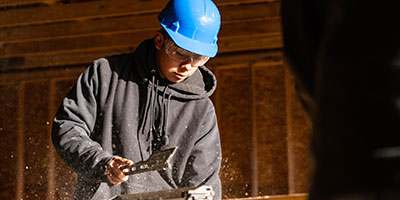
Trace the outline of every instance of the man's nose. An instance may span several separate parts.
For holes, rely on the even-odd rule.
[[[182,71],[187,72],[185,71],[190,71],[193,67],[190,61],[188,61],[186,62],[181,64],[181,67],[180,67]]]

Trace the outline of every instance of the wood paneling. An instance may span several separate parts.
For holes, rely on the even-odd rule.
[[[159,11],[165,3],[164,1],[137,1],[131,2],[119,0],[111,3],[107,1],[85,1],[68,4],[57,3],[53,4],[39,4],[35,6],[7,9],[0,13],[0,17],[9,18],[3,22],[7,24],[0,25],[0,40],[2,44],[0,48],[0,71],[6,71],[33,68],[66,65],[78,65],[87,63],[97,58],[113,54],[131,52],[143,39],[152,37],[160,27],[157,21],[157,16]],[[233,0],[217,2],[221,10],[222,22],[219,40],[219,53],[281,48],[282,44],[280,33],[280,24],[279,1],[244,1]]]
[[[83,20],[106,17],[119,16],[128,14],[136,14],[134,15],[157,12],[166,4],[164,0],[152,1],[125,1],[117,0],[115,1],[88,1],[76,2],[69,4],[58,3],[53,5],[37,6],[32,9],[32,6],[6,10],[2,12],[0,16],[3,18],[7,18],[10,20],[2,20],[0,23],[0,27],[9,27],[39,24],[61,22],[77,20]]]
[[[6,188],[8,192],[0,192],[0,199],[72,199],[76,174],[67,167],[54,150],[50,141],[51,121],[63,97],[74,84],[78,76],[94,59],[115,54],[132,52],[141,41],[152,36],[160,27],[156,18],[162,7],[166,4],[166,0],[131,1],[123,0],[108,1],[102,0],[0,0],[0,92],[8,94],[0,97],[0,110],[10,114],[0,116],[0,142],[5,143],[0,148],[4,152],[0,157],[1,164],[9,161],[15,170],[2,169],[2,174],[7,173],[17,181],[1,177],[0,188]],[[222,143],[223,159],[221,174],[224,198],[239,198],[253,196],[306,192],[308,185],[308,139],[309,127],[304,113],[294,94],[293,85],[282,65],[282,43],[279,0],[215,0],[221,12],[222,22],[219,38],[219,51],[217,57],[209,61],[208,67],[212,68],[218,78],[218,86],[213,98],[217,112]],[[281,196],[285,199],[300,199],[294,196]]]
[[[74,189],[74,185],[77,180],[77,175],[70,169],[67,166],[59,156],[55,154],[56,159],[55,160],[55,175],[53,178],[55,181],[55,189],[54,193],[55,199],[73,199]],[[56,80],[54,82],[55,96],[54,100],[53,105],[55,105],[53,113],[55,113],[61,103],[63,98],[76,82],[76,78],[70,77],[66,79]]]
[[[51,66],[76,65],[80,65],[85,63],[89,63],[95,59],[109,55],[121,53],[128,53],[135,49],[136,45],[143,41],[135,37],[140,34],[126,33],[122,33],[120,34],[111,36],[107,35],[104,35],[96,37],[85,37],[86,39],[81,38],[82,40],[76,41],[73,39],[65,39],[63,45],[58,45],[58,42],[52,44],[50,40],[49,43],[38,42],[24,43],[18,45],[6,47],[3,50],[16,52],[21,51],[25,53],[16,57],[8,58],[3,58],[3,63],[0,67],[0,71],[8,71],[32,68],[45,68]],[[240,37],[227,38],[219,42],[219,54],[231,52],[250,51],[262,50],[266,48],[273,49],[281,48],[282,42],[281,34],[259,34],[250,38],[238,36]],[[143,38],[151,38],[155,31],[148,31],[150,32],[141,33]],[[37,51],[28,50],[20,50],[26,48],[36,48]],[[17,59],[17,62],[12,61]]]
[[[32,9],[32,6],[19,8],[20,9],[8,9],[0,13],[0,18],[9,19],[0,21],[0,27],[9,27],[39,24],[80,20],[94,19],[95,18],[112,17],[126,15],[135,15],[151,13],[157,13],[166,5],[166,1],[162,0],[144,1],[132,1],[116,0],[114,1],[88,1],[76,2],[69,4],[64,4],[60,3],[49,5],[39,5]],[[216,4],[221,7],[232,5],[240,5],[248,3],[271,2],[276,2],[278,1],[264,0],[249,1],[239,0],[225,0],[223,1],[216,1]]]
[[[17,143],[18,139],[17,135],[18,131],[18,127],[16,122],[18,117],[18,105],[15,103],[18,102],[18,88],[16,85],[8,84],[2,84],[0,87],[0,93],[3,98],[0,98],[0,117],[0,166],[2,166],[0,169],[1,176],[0,177],[0,197],[3,199],[12,199],[16,197],[16,191],[17,167],[17,160],[18,154]],[[7,96],[7,98],[3,97]]]
[[[4,43],[1,47],[0,52],[3,57],[23,56],[49,54],[47,53],[53,54],[57,52],[61,53],[78,51],[82,49],[93,49],[106,48],[112,46],[126,46],[135,47],[145,38],[152,38],[157,28],[152,29],[154,30],[135,32],[131,31],[123,32],[115,32],[111,34],[92,35],[82,36],[78,38],[70,37],[72,38],[66,38],[52,39],[40,41],[32,41],[20,43]],[[271,48],[277,48],[281,47],[281,36],[277,34],[259,33],[254,33],[250,39],[249,36],[235,35],[228,38],[222,37],[219,43],[220,49],[220,53],[231,51],[248,50]],[[249,25],[247,21],[246,23],[236,24],[231,24],[226,26],[227,31],[237,32],[237,34],[244,33]],[[279,21],[275,21],[276,26]]]
[[[36,81],[34,82],[27,82],[25,86],[24,117],[24,145],[25,149],[24,154],[24,159],[25,163],[24,168],[24,176],[25,192],[24,199],[46,199],[47,195],[47,172],[49,160],[49,156],[50,143],[48,135],[49,125],[48,117],[49,89],[49,85],[47,81]]]
[[[257,186],[259,195],[283,194],[288,191],[288,176],[286,146],[286,105],[285,72],[281,65],[281,53],[277,52],[260,52],[256,51],[248,54],[238,53],[230,53],[214,59],[210,62],[210,66],[214,68],[217,75],[218,82],[216,106],[221,134],[223,154],[223,164],[221,175],[223,186],[224,198],[235,198],[251,196],[254,175],[251,157],[253,147],[252,134],[257,134],[257,145],[258,167]],[[12,73],[6,76],[0,74],[0,77],[16,81],[29,80],[26,91],[33,91],[38,92],[38,88],[48,88],[49,81],[43,81],[53,78],[55,95],[52,111],[54,113],[62,98],[75,82],[78,74],[85,67],[68,70],[68,68],[50,71],[34,72],[23,76]],[[54,199],[64,198],[69,200],[73,194],[73,185],[76,181],[76,175],[56,156],[54,178],[55,184]],[[301,116],[293,113],[291,123],[298,123],[293,130],[294,134],[299,130],[306,131]],[[296,147],[300,155],[296,159],[304,157],[307,148],[301,138],[296,138],[301,148]],[[296,182],[303,184],[307,181],[300,174]],[[48,97],[35,97],[42,100],[44,105],[48,105]],[[299,172],[304,174],[304,163],[299,163]],[[43,124],[37,129],[48,129],[47,124]],[[48,92],[40,91],[41,96],[49,96]],[[35,106],[26,103],[25,107]],[[38,188],[29,188],[29,190],[38,190]],[[41,110],[39,106],[34,110]],[[252,120],[252,113],[256,115]],[[291,102],[296,103],[295,98]],[[30,93],[25,95],[31,97]]]
[[[0,8],[9,7],[21,7],[26,6],[39,5],[44,4],[42,5],[54,3],[58,1],[56,0],[1,0],[0,3]]]
[[[217,79],[219,84],[217,93],[219,100],[217,107],[219,107],[218,119],[221,132],[223,163],[220,175],[224,186],[223,189],[224,198],[241,197],[250,195],[251,179],[251,161],[250,159],[252,143],[251,138],[251,100],[251,95],[249,69],[246,65],[236,65],[232,66],[220,66]]]
[[[35,25],[24,26],[6,27],[0,28],[0,41],[8,43],[22,42],[32,40],[36,40],[53,39],[65,37],[78,37],[81,35],[89,35],[105,33],[113,34],[111,32],[152,30],[160,28],[157,19],[158,13],[149,13],[147,14],[138,15],[130,14],[112,17],[104,17],[93,19],[68,21],[60,23],[47,23]],[[222,18],[222,30],[226,24],[231,24],[256,21],[259,23],[262,21],[269,21],[274,20],[279,23],[279,2],[268,4],[262,3],[238,5],[234,5],[223,7],[220,10]],[[270,28],[270,26],[263,26],[260,23],[258,26],[254,26],[254,28]],[[281,30],[275,30],[275,32],[279,32]],[[243,16],[247,16],[244,20]]]
[[[281,63],[257,63],[252,66],[253,70],[254,96],[253,100],[255,105],[255,118],[258,147],[257,152],[259,165],[258,190],[258,195],[279,194],[287,194],[288,190],[287,179],[287,151],[286,140],[287,136],[286,129],[286,124],[285,79],[285,72]]]
[[[288,151],[288,176],[289,192],[290,194],[297,193],[306,193],[309,188],[309,183],[308,181],[309,177],[308,168],[310,164],[310,155],[309,151],[310,143],[310,133],[311,125],[305,112],[302,107],[293,87],[294,83],[292,74],[287,67],[286,70],[286,92],[287,114],[287,133],[288,137],[287,141]]]

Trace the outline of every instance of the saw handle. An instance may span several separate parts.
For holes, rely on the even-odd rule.
[[[125,166],[120,168],[121,171],[126,175],[132,175],[130,174],[140,173],[140,171],[143,171],[149,168],[149,165],[143,162],[138,162],[131,166]]]

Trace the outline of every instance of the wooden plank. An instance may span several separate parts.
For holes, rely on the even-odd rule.
[[[4,73],[0,73],[0,84],[17,84],[23,80],[27,81],[32,80],[47,78],[57,79],[65,79],[65,77],[75,77],[79,75],[87,66],[87,65],[93,61],[93,57],[84,62],[74,61],[83,64],[77,67],[76,63],[69,65],[68,64],[62,65],[45,70],[34,70],[27,73],[20,73],[17,71]],[[271,63],[282,62],[282,54],[281,50],[272,51],[270,50],[262,50],[260,51],[255,51],[232,53],[223,54],[219,54],[214,58],[207,63],[207,67],[211,68],[220,69],[233,68],[237,65],[232,64],[246,63],[267,62]],[[86,55],[84,54],[70,54],[68,58],[72,58],[75,56]],[[94,56],[96,59],[102,56]],[[63,58],[64,58],[64,55],[58,55]]]
[[[82,64],[86,65],[92,62],[96,59],[110,55],[125,53],[132,52],[134,48],[133,46],[122,46],[118,47],[113,47],[101,49],[90,49],[85,51],[71,52],[63,53],[59,54],[39,55],[34,55],[23,57],[24,63],[20,65],[14,66],[10,66],[0,65],[0,71],[5,71],[20,70],[34,68],[41,68],[59,66],[73,66]]]
[[[53,4],[59,2],[59,3],[63,1],[57,0],[0,0],[0,7],[13,7],[20,6],[18,7],[30,5],[45,4]],[[85,1],[85,0],[64,0],[63,2],[68,3],[73,3]],[[214,2],[219,3],[222,1],[220,0],[214,0]],[[236,2],[240,3],[244,1],[242,0],[237,0]],[[277,0],[270,0],[272,2]],[[92,1],[90,0],[86,0],[87,1]]]
[[[0,67],[0,71],[20,70],[32,68],[46,67],[57,66],[66,66],[87,65],[93,62],[93,60],[110,55],[132,52],[134,48],[127,46],[126,48],[104,49],[94,50],[90,52],[75,52],[57,55],[37,56],[29,56],[25,58],[25,64],[18,66],[4,66]],[[220,65],[225,65],[228,63],[239,63],[248,62],[253,63],[257,61],[274,61],[281,60],[282,55],[279,51],[277,52],[253,51],[249,57],[246,53],[239,52],[237,53],[219,53],[216,58],[212,59],[208,62],[207,66],[214,66],[220,68]]]
[[[28,25],[49,23],[70,21],[79,20],[99,18],[109,17],[113,16],[134,15],[150,13],[157,13],[166,5],[166,0],[140,1],[114,0],[116,1],[76,2],[69,4],[57,4],[46,6],[41,6],[34,9],[30,8],[8,9],[0,12],[0,19],[8,19],[6,20],[0,20],[0,27],[8,27]],[[247,1],[241,0],[222,0],[216,3],[220,7],[232,5],[265,2],[277,2],[277,0],[251,0]]]
[[[257,119],[257,108],[256,104],[257,100],[256,97],[258,92],[256,86],[258,81],[266,81],[263,79],[257,80],[256,75],[255,68],[253,64],[250,64],[250,73],[251,85],[250,83],[251,91],[251,97],[250,101],[251,107],[251,136],[252,140],[251,151],[251,172],[252,170],[251,179],[252,179],[251,184],[251,195],[252,197],[259,196],[259,177],[260,171],[258,155],[259,154],[258,150],[259,148],[258,141],[259,137],[257,133],[258,128]]]
[[[0,71],[20,70],[23,69],[43,67],[69,65],[74,65],[91,63],[94,59],[110,55],[130,52],[135,49],[136,45],[132,44],[124,46],[109,46],[104,48],[94,49],[86,49],[77,51],[63,52],[59,52],[56,54],[33,54],[24,56],[24,63],[17,66],[12,66],[4,65],[0,66]],[[244,51],[275,49],[282,48],[282,39],[280,34],[265,35],[261,34],[261,35],[241,37],[222,38],[218,48],[220,48],[219,53],[220,54]]]
[[[8,49],[5,48],[0,50],[9,50],[3,54],[3,62],[0,62],[0,70],[14,69],[18,69],[45,66],[54,66],[66,64],[82,64],[99,57],[113,54],[130,52],[136,48],[137,44],[143,40],[143,38],[150,38],[155,30],[140,34],[128,33],[122,33],[110,36],[94,37],[86,37],[78,39],[65,39],[62,43],[58,41],[54,41],[46,43],[23,43]],[[227,37],[221,37],[219,43],[220,53],[236,52],[242,50],[269,49],[282,48],[282,43],[280,33],[272,32],[280,29],[273,26],[274,25],[281,25],[277,22],[272,22],[272,26],[267,26],[271,22],[261,23],[256,30],[261,27],[272,28],[271,33],[263,34],[246,35],[235,35]],[[238,34],[246,30],[245,27],[252,26],[251,23],[244,23],[243,26],[237,26],[240,30],[231,33]],[[261,29],[256,32],[263,32]],[[230,32],[230,28],[225,32]],[[225,29],[220,30],[223,33]],[[37,51],[29,50],[33,49]]]
[[[249,36],[257,34],[270,34],[281,33],[282,28],[281,27],[281,23],[280,18],[268,18],[266,19],[263,18],[259,19],[246,21],[242,21],[233,23],[226,23],[221,25],[220,34],[219,32],[219,37],[223,38],[224,37],[231,37],[238,36],[243,35],[241,36],[249,35]]]
[[[71,4],[56,4],[49,6],[41,6],[33,9],[31,8],[9,9],[0,13],[0,18],[7,19],[9,20],[0,20],[0,27],[5,27],[20,26],[34,24],[38,24],[78,20],[93,18],[97,18],[109,16],[120,16],[128,13],[133,14],[154,13],[159,11],[165,4],[165,1],[161,0],[153,1],[129,1],[117,0],[115,1],[99,1],[79,2]]]
[[[149,13],[151,14],[135,15],[128,15],[113,17],[109,17],[98,19],[92,19],[77,21],[71,21],[60,23],[52,23],[28,26],[6,27],[0,28],[0,42],[8,43],[15,42],[23,42],[33,40],[42,40],[51,38],[53,39],[72,36],[90,34],[98,34],[107,32],[120,31],[146,30],[160,27],[157,18],[158,13]],[[264,19],[279,19],[279,2],[273,3],[268,3],[263,2],[251,4],[226,6],[220,9],[223,25],[231,23]]]
[[[48,78],[61,79],[65,79],[65,77],[76,77],[88,66],[84,65],[86,66],[74,67],[55,68],[44,70],[34,70],[27,72],[29,73],[20,72],[16,72],[0,73],[0,84],[12,84],[17,85],[22,82],[23,83],[29,81],[36,81],[42,79]],[[20,133],[19,131],[19,135],[22,135],[23,131],[22,129]],[[18,123],[23,129],[21,120],[21,123]],[[22,119],[23,121],[23,117],[20,117],[19,120]],[[22,97],[20,94],[19,98]]]
[[[18,124],[16,123],[18,120],[18,104],[15,102],[18,102],[18,86],[10,84],[0,84],[0,93],[3,94],[0,100],[0,119],[0,165],[3,166],[0,170],[1,175],[0,182],[0,198],[5,199],[16,199],[17,193],[16,186],[17,188],[16,177],[18,176],[17,172],[18,166],[18,158],[21,157],[18,153]]]
[[[24,174],[24,199],[30,200],[39,199],[46,199],[47,195],[47,187],[48,181],[47,177],[48,169],[49,153],[48,148],[51,144],[47,137],[49,126],[48,117],[49,113],[48,109],[49,97],[49,84],[46,79],[39,80],[30,82],[26,82],[24,94],[24,121],[23,121],[25,129],[24,134],[24,158],[25,165]]]
[[[60,157],[57,153],[54,154],[55,164],[56,169],[54,174],[55,176],[55,190],[53,190],[55,200],[65,199],[73,199],[74,193],[74,186],[67,183],[76,183],[77,179],[77,174],[69,168],[66,164]],[[52,108],[53,112],[55,113],[62,101],[65,96],[71,88],[75,85],[78,75],[71,74],[61,71],[61,73],[64,73],[64,78],[66,79],[61,80],[57,80],[53,79],[55,84],[54,89],[55,96],[52,103],[55,107]]]
[[[57,2],[57,0],[1,0],[0,3],[0,8],[20,7],[27,6],[37,5],[41,5],[52,4]]]
[[[71,37],[75,37],[120,31],[148,30],[149,29],[153,30],[160,26],[156,18],[156,14],[146,14],[144,15],[132,15],[99,19],[93,20],[73,21],[61,23],[53,23],[40,25],[12,27],[10,28],[6,27],[0,28],[0,41],[7,43],[26,42],[39,40],[57,39]]]
[[[247,51],[265,49],[276,49],[281,48],[283,47],[281,34],[257,34],[259,35],[254,35],[242,36],[226,38],[222,38],[220,43],[219,44],[220,49],[220,53],[232,52]]]
[[[239,52],[231,53],[219,54],[214,58],[210,60],[207,64],[207,67],[211,67],[217,69],[228,67],[227,64],[246,63],[266,62],[271,63],[277,63],[277,62],[281,63],[283,58],[282,50],[273,50],[275,51],[267,50],[261,50],[257,51],[253,51]]]
[[[223,68],[219,69],[217,80],[218,80],[218,98],[223,99],[217,107],[221,107],[218,120],[221,132],[221,141],[222,153],[224,157],[222,161],[222,168],[220,173],[221,181],[224,186],[222,191],[223,195],[223,199],[228,199],[234,197],[242,197],[250,193],[251,177],[251,165],[250,161],[251,149],[251,138],[248,136],[251,135],[251,111],[247,108],[251,107],[250,101],[247,99],[251,99],[251,90],[248,64],[247,63],[234,67],[236,68]],[[231,145],[240,143],[242,145]],[[225,100],[229,98],[229,102]]]
[[[291,195],[276,195],[266,196],[262,196],[251,198],[232,198],[229,200],[306,200],[308,199],[308,195],[306,194],[293,194]]]
[[[257,160],[259,164],[258,190],[259,188],[258,196],[282,194],[287,194],[288,190],[287,161],[287,146],[286,111],[285,78],[285,70],[281,63],[276,65],[272,65],[269,63],[256,63],[253,65],[254,69],[255,82],[253,87],[255,91],[254,102],[256,110],[254,122],[256,123],[257,130],[258,156]]]
[[[310,155],[309,151],[310,147],[310,141],[311,125],[298,97],[295,90],[295,84],[293,74],[287,66],[286,68],[285,78],[286,82],[286,101],[287,119],[288,163],[288,173],[289,193],[301,193],[308,192],[309,187],[309,183]]]
[[[221,16],[221,19],[222,23],[228,23],[232,21],[238,21],[249,20],[257,18],[274,18],[279,17],[281,16],[280,11],[280,2],[256,2],[258,3],[253,3],[234,5],[230,5],[222,6],[219,8]]]
[[[78,51],[81,49],[105,48],[109,46],[117,46],[121,45],[125,46],[128,44],[135,47],[137,44],[145,38],[151,38],[158,29],[158,26],[157,28],[141,31],[124,31],[92,35],[88,35],[77,37],[69,37],[39,41],[33,41],[22,43],[4,43],[0,48],[0,58],[5,58],[22,56],[25,57],[30,55],[47,54],[55,54],[58,52],[65,52]],[[222,42],[224,37],[233,37],[239,36],[246,37],[252,37],[251,35],[275,33],[279,33],[281,29],[279,20],[277,19],[271,20],[255,21],[238,23],[226,24],[221,27],[221,33],[220,37]]]
[[[258,51],[243,52],[223,54],[219,54],[214,58],[207,63],[207,67],[211,68],[220,69],[232,68],[236,67],[231,64],[246,63],[266,62],[273,63],[281,62],[282,58],[282,54],[281,50],[274,51],[266,50]],[[29,73],[20,73],[16,72],[0,73],[0,84],[16,84],[23,80],[27,81],[52,77],[58,79],[62,79],[66,77],[73,77],[79,75],[87,65],[93,61],[92,58],[86,62],[80,67],[67,67],[68,65],[61,66],[43,71],[44,70],[36,70]],[[83,55],[81,54],[77,54],[76,56]],[[70,56],[73,57],[72,53]]]
[[[77,38],[65,38],[53,40],[35,41],[23,43],[18,43],[4,44],[0,50],[0,55],[4,55],[1,57],[16,56],[41,55],[52,54],[62,52],[67,52],[78,51],[82,49],[88,49],[105,48],[111,46],[125,45],[128,44],[135,46],[141,41],[146,38],[151,38],[154,34],[157,29],[149,31],[134,32],[130,31],[126,32],[115,32],[111,34],[89,35]]]
[[[18,137],[17,138],[17,161],[16,174],[17,172],[16,181],[16,199],[24,199],[24,175],[25,177],[24,171],[25,167],[24,152],[25,151],[24,146],[24,142],[25,134],[24,136],[25,128],[26,128],[24,123],[25,119],[24,111],[25,109],[25,101],[24,103],[25,97],[25,84],[22,80],[21,82],[14,83],[18,88],[18,98],[17,102],[18,106],[16,111],[17,113],[17,133]],[[14,82],[10,81],[9,81],[10,84]],[[5,79],[0,79],[1,80],[3,81]]]

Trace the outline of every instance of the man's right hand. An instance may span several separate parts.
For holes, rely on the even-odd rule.
[[[106,175],[109,181],[113,184],[117,185],[124,181],[126,182],[128,180],[129,176],[125,175],[121,170],[120,168],[122,167],[129,166],[133,166],[134,164],[134,162],[128,159],[123,158],[121,157],[115,156],[108,164],[106,167]]]

